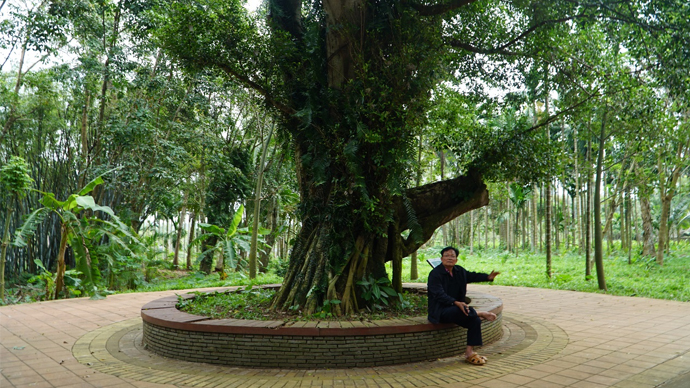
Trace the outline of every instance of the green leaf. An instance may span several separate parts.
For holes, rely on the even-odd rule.
[[[82,196],[80,195],[75,198],[77,205],[85,209],[92,209],[97,206],[93,197],[91,196]]]
[[[236,232],[239,224],[241,222],[242,216],[244,212],[244,207],[245,206],[241,205],[240,206],[234,215],[231,224],[228,229],[227,236],[229,237],[233,236]]]
[[[45,267],[41,261],[37,259],[34,259],[34,263],[45,272],[51,275],[52,275]]]
[[[90,182],[80,191],[79,191],[78,195],[83,196],[87,194],[92,191],[95,187],[105,182],[103,180],[100,176]]]
[[[221,236],[225,235],[225,229],[222,228],[212,224],[200,223],[199,222],[199,227],[203,230],[207,232],[220,237]]]
[[[84,289],[88,290],[96,286],[96,283],[93,274],[92,260],[84,241],[83,235],[76,236],[71,233],[69,241],[69,244],[75,255],[76,263],[76,267],[84,276]]]
[[[202,234],[193,240],[190,244],[191,245],[195,245],[200,243],[215,235],[209,233],[205,233],[207,234]]]
[[[68,198],[63,204],[62,208],[63,210],[72,211],[72,209],[76,208],[78,205],[76,200],[78,196],[77,194],[73,194],[68,197]]]
[[[48,214],[50,213],[51,209],[44,207],[35,210],[29,215],[20,228],[16,230],[13,245],[19,247],[24,247],[27,245],[27,241],[33,234],[39,224],[41,224]]]
[[[250,252],[250,247],[251,245],[249,240],[245,238],[237,238],[232,240],[239,248],[246,252]]]
[[[101,206],[96,204],[94,198],[91,196],[80,196],[75,196],[75,201],[77,205],[83,209],[86,209],[94,211],[101,211],[106,213],[115,218],[115,212],[108,206]]]
[[[65,202],[58,201],[53,193],[45,193],[43,197],[40,201],[43,205],[52,210],[56,210],[60,209],[64,206]]]
[[[223,248],[223,253],[226,260],[225,261],[225,265],[234,268],[237,266],[236,258],[236,254],[234,244],[232,240],[227,240],[224,245]]]
[[[395,296],[397,293],[393,288],[385,286],[384,286],[380,288],[384,293],[391,296]]]

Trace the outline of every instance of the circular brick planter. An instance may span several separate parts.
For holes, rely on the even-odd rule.
[[[177,297],[172,296],[153,301],[142,307],[141,314],[143,321],[143,341],[148,350],[163,356],[188,361],[247,367],[315,369],[381,366],[420,361],[453,356],[463,353],[466,345],[466,330],[453,324],[430,324],[425,317],[388,320],[366,321],[340,321],[298,322],[216,319],[184,313],[176,309]],[[502,338],[502,302],[499,298],[486,294],[468,292],[472,301],[471,306],[480,311],[491,311],[498,315],[498,319],[492,322],[482,321],[484,343],[488,344]],[[426,290],[425,284],[404,284],[406,289]],[[195,296],[187,293],[186,298]]]

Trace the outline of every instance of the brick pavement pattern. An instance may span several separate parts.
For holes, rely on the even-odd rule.
[[[648,388],[663,386],[665,382],[676,382],[690,373],[690,303],[561,291],[472,284],[471,290],[499,296],[504,302],[504,338],[480,350],[489,357],[489,364],[479,367],[465,364],[460,356],[427,362],[368,368],[320,370],[243,369],[172,360],[154,355],[141,347],[141,307],[152,300],[182,292],[178,291],[113,295],[103,300],[75,299],[0,307],[0,387],[249,387],[477,387],[481,388],[520,387],[592,387]]]

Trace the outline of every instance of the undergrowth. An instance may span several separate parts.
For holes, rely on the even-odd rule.
[[[426,295],[414,293],[403,293],[402,302],[388,306],[378,306],[372,309],[367,309],[353,316],[347,317],[336,317],[331,311],[332,303],[325,304],[317,313],[310,315],[304,315],[299,309],[292,309],[285,311],[277,311],[270,308],[271,301],[275,290],[248,287],[234,292],[214,292],[210,293],[194,292],[195,297],[185,299],[179,294],[177,308],[188,313],[216,319],[225,319],[229,318],[238,319],[270,320],[289,321],[312,320],[375,320],[416,316],[425,316],[427,312],[427,300]]]

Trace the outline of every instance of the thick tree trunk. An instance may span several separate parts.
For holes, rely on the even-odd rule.
[[[283,285],[276,295],[272,306],[281,309],[298,306],[306,313],[313,313],[327,300],[340,300],[341,304],[335,305],[335,314],[355,312],[362,306],[361,288],[355,284],[364,277],[379,279],[386,276],[385,263],[392,262],[392,287],[399,291],[402,285],[402,258],[411,254],[430,238],[436,229],[464,213],[489,203],[486,188],[480,177],[474,174],[407,190],[403,189],[405,172],[397,159],[412,150],[418,118],[428,102],[431,86],[421,84],[410,93],[410,76],[422,70],[422,65],[432,70],[437,66],[423,63],[433,52],[426,52],[423,58],[411,58],[403,47],[388,43],[388,34],[394,34],[417,21],[391,3],[400,18],[407,20],[402,28],[398,20],[381,24],[377,22],[382,5],[358,0],[325,0],[322,4],[325,16],[323,35],[325,39],[324,56],[310,62],[296,55],[285,58],[284,79],[290,90],[290,102],[283,125],[295,148],[294,158],[301,201],[299,212],[302,227],[295,239]],[[272,0],[271,5],[272,25],[281,33],[288,33],[298,50],[307,49],[301,22],[301,0]],[[302,79],[292,65],[310,66],[323,60],[326,77]],[[370,88],[369,79],[380,80]],[[313,112],[302,116],[294,112]],[[425,19],[424,24],[439,22]],[[401,234],[410,229],[406,239]]]
[[[400,291],[401,285],[401,268],[402,258],[411,254],[432,237],[435,230],[458,216],[488,203],[488,192],[480,177],[473,175],[468,175],[451,180],[438,182],[407,190],[404,197],[398,196],[391,198],[392,218],[386,236],[374,236],[364,230],[358,230],[351,234],[352,238],[335,241],[331,238],[335,230],[340,232],[342,226],[330,224],[328,215],[317,222],[307,215],[290,256],[290,263],[283,284],[274,301],[274,306],[283,309],[293,306],[300,306],[308,313],[314,312],[325,300],[342,300],[335,312],[348,314],[359,310],[366,301],[362,300],[360,287],[355,283],[370,274],[376,279],[386,276],[384,264],[390,260],[393,265],[393,287]],[[411,229],[407,238],[402,237],[400,232]]]

